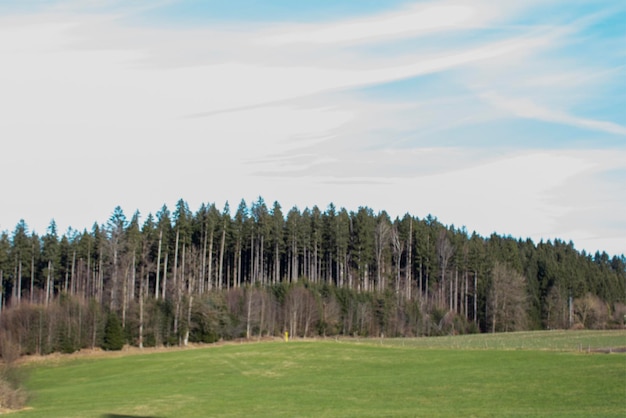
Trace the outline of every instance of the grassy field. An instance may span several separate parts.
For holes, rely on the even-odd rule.
[[[28,387],[33,396],[28,410],[15,413],[11,417],[109,417],[124,416],[148,417],[267,416],[378,417],[408,416],[440,417],[449,416],[503,417],[507,416],[622,417],[626,415],[626,354],[587,353],[597,348],[626,346],[626,333],[620,331],[607,333],[525,333],[397,340],[280,341],[226,345],[147,354],[86,358],[72,357],[24,365],[29,373]]]

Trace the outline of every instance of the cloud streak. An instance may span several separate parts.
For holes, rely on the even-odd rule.
[[[566,113],[561,111],[552,109],[539,105],[528,99],[510,98],[504,98],[497,94],[488,92],[481,94],[482,98],[497,108],[507,111],[514,116],[522,118],[535,119],[544,121],[570,125],[591,130],[595,130],[617,135],[626,136],[626,127],[615,123],[578,117]]]
[[[261,38],[259,43],[277,46],[296,43],[329,44],[333,45],[345,43],[366,42],[374,40],[413,36],[449,30],[458,30],[478,27],[484,25],[492,19],[494,8],[488,8],[486,4],[477,1],[465,2],[458,2],[447,1],[443,2],[433,2],[415,5],[399,11],[370,18],[364,18],[353,20],[335,22],[330,24],[311,24],[284,31]]]

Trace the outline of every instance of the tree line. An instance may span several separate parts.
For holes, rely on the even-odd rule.
[[[0,353],[18,350],[20,354],[63,352],[98,346],[113,349],[125,343],[137,345],[171,345],[282,334],[285,330],[296,336],[332,335],[411,336],[578,327],[601,328],[622,326],[626,309],[626,257],[603,253],[587,254],[560,240],[536,243],[495,234],[485,237],[443,224],[430,215],[423,219],[408,214],[393,219],[384,211],[376,213],[366,206],[352,212],[330,204],[326,209],[293,207],[285,213],[277,201],[269,208],[261,197],[249,206],[243,199],[233,214],[227,202],[220,211],[215,204],[202,204],[195,214],[181,198],[172,212],[166,206],[142,220],[138,211],[128,219],[121,207],[116,207],[107,222],[82,231],[70,229],[60,236],[53,220],[42,237],[30,231],[22,219],[13,231],[0,233]]]

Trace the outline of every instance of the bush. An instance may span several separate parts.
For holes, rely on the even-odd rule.
[[[27,395],[25,391],[19,385],[17,387],[6,380],[2,377],[0,377],[0,410],[5,409],[19,409],[24,407],[26,403],[27,399]]]
[[[14,367],[14,363],[19,357],[19,347],[11,338],[6,335],[2,335],[3,339],[0,348],[2,359],[0,366],[0,411],[3,409],[19,409],[25,406],[27,399],[27,395],[22,386],[23,377],[18,368]]]

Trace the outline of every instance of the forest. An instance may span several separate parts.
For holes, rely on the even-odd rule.
[[[146,347],[283,335],[284,331],[295,337],[344,336],[400,337],[525,330],[583,328],[602,329],[623,327],[626,316],[626,258],[622,255],[609,256],[606,252],[591,254],[577,251],[572,242],[557,240],[538,243],[495,234],[485,237],[442,223],[430,215],[422,220],[409,214],[393,219],[384,211],[377,213],[365,206],[353,212],[330,204],[323,212],[317,207],[284,211],[277,201],[270,208],[261,197],[249,205],[243,199],[233,214],[227,202],[221,210],[214,204],[202,204],[194,214],[184,200],[179,200],[172,212],[166,205],[143,220],[137,211],[129,219],[118,205],[104,224],[95,223],[90,231],[69,229],[61,236],[53,220],[42,237],[32,232],[22,219],[11,232],[0,233],[0,355],[7,356],[76,351],[85,348],[121,349],[124,344]]]

